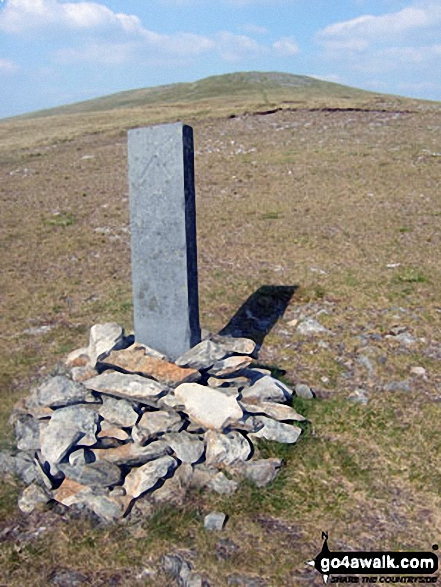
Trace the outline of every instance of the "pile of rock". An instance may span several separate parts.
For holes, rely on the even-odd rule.
[[[54,500],[66,506],[77,506],[90,509],[103,520],[115,520],[125,515],[139,498],[155,502],[180,502],[189,487],[203,487],[221,493],[233,493],[244,478],[262,487],[275,478],[282,463],[277,458],[258,459],[253,441],[259,438],[295,444],[302,430],[291,422],[300,422],[305,419],[288,405],[294,392],[286,385],[272,377],[270,371],[251,366],[257,347],[250,339],[210,336],[172,363],[156,351],[127,337],[119,325],[112,323],[91,327],[89,346],[71,353],[67,359],[65,372],[48,378],[14,409],[13,418],[19,452],[13,459],[15,470],[29,485],[20,496],[19,507],[29,513],[39,504]]]

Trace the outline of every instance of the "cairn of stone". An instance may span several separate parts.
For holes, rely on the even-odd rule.
[[[91,510],[103,521],[114,521],[128,514],[135,502],[146,501],[150,503],[182,503],[189,488],[198,487],[224,494],[232,494],[244,478],[262,487],[274,480],[282,464],[279,458],[259,459],[255,439],[261,438],[284,443],[296,443],[302,431],[296,423],[306,420],[289,405],[294,391],[271,375],[270,371],[252,365],[257,356],[253,340],[210,335],[173,362],[157,351],[124,336],[123,328],[113,323],[92,326],[88,347],[73,352],[66,358],[64,373],[49,377],[33,390],[28,397],[15,408],[12,417],[16,433],[18,453],[13,459],[15,470],[28,485],[19,498],[20,510],[30,512],[39,505],[54,500],[69,507]]]

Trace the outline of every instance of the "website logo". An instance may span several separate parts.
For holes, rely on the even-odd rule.
[[[376,575],[375,579],[371,576],[368,580],[359,581],[357,577],[353,577],[350,582],[389,583],[396,582],[386,575],[405,575],[400,583],[437,583],[437,577],[426,577],[438,571],[438,556],[433,552],[401,552],[389,551],[359,552],[355,551],[347,552],[330,551],[328,545],[328,532],[322,532],[323,547],[321,551],[314,559],[306,562],[322,574],[324,583],[327,584],[332,574],[343,575]],[[337,581],[335,577],[331,582],[348,582],[347,580]],[[433,545],[432,550],[438,550],[438,545]]]

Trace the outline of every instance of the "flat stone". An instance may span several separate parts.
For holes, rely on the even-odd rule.
[[[226,516],[223,512],[219,512],[215,511],[210,513],[204,517],[204,528],[209,531],[221,531],[224,527],[226,520]]]
[[[115,323],[106,323],[93,325],[90,331],[89,344],[87,353],[90,358],[90,362],[92,366],[95,366],[96,362],[102,359],[112,350],[116,347],[118,348],[123,342],[124,338],[124,332],[121,326]]]
[[[165,434],[167,432],[177,432],[182,429],[184,423],[180,415],[176,413],[163,410],[151,412],[145,412],[136,426],[132,429],[132,436],[135,442],[142,445],[161,434]]]
[[[262,459],[252,460],[242,464],[241,465],[237,472],[259,487],[264,487],[275,479],[282,465],[282,460],[277,458],[270,458],[266,459]]]
[[[77,367],[84,367],[90,363],[90,358],[88,354],[89,350],[88,347],[82,347],[84,348],[77,349],[71,352],[68,356],[65,361],[66,366],[70,368]]]
[[[73,381],[80,383],[97,375],[98,373],[95,368],[89,365],[84,366],[79,366],[71,368],[70,374]]]
[[[219,388],[224,389],[232,387],[236,389],[240,389],[251,384],[247,377],[242,376],[223,378],[219,378],[210,376],[207,381],[207,385],[214,388]]]
[[[412,366],[410,370],[411,374],[414,375],[421,377],[425,377],[427,373],[425,368],[420,366]]]
[[[147,405],[155,405],[158,399],[166,393],[167,387],[157,382],[138,375],[128,374],[124,374],[113,371],[105,371],[105,372],[83,383],[85,387],[91,390],[112,396],[134,401]]]
[[[28,451],[37,450],[40,444],[39,440],[40,430],[38,422],[33,417],[23,417],[17,419],[15,425],[15,434],[17,441],[17,448],[21,451]]]
[[[33,511],[37,508],[41,507],[50,501],[51,498],[44,489],[37,485],[35,483],[25,488],[22,492],[18,501],[18,506],[21,511],[27,514],[31,513]]]
[[[200,341],[197,267],[193,139],[192,127],[178,123],[128,130],[128,151],[130,195],[130,216],[135,339],[164,353],[174,360]]]
[[[241,399],[250,403],[255,402],[255,403],[270,402],[284,403],[291,400],[292,394],[293,392],[286,385],[270,376],[262,376],[251,386],[243,389],[241,393]]]
[[[237,489],[239,485],[237,481],[231,480],[227,478],[223,472],[218,472],[207,484],[206,486],[217,493],[222,494],[226,494],[228,495],[234,493]]]
[[[153,488],[157,483],[157,482],[165,477],[176,468],[177,464],[176,460],[169,456],[165,456],[149,462],[142,466],[131,470],[126,477],[123,486],[127,494],[135,498]]]
[[[80,484],[92,487],[107,487],[118,484],[121,479],[121,471],[118,466],[108,461],[102,460],[83,465],[71,465],[67,463],[60,464],[59,468],[67,477]]]
[[[78,483],[70,479],[66,478],[54,496],[55,500],[69,507],[76,505],[80,505],[93,511],[102,521],[111,522],[123,516],[130,504],[131,500],[129,496],[114,497],[101,491],[97,493],[94,489]]]
[[[188,463],[192,464],[198,462],[204,453],[205,449],[205,445],[203,441],[196,436],[185,431],[182,431],[178,433],[172,433],[166,434],[163,438],[171,448],[179,460],[183,463]]]
[[[184,383],[177,387],[175,391],[176,397],[183,402],[185,414],[186,412],[191,420],[209,429],[215,429],[220,430],[226,426],[231,421],[237,420],[242,416],[243,412],[234,396],[227,396],[218,390],[195,383]]]
[[[384,385],[383,390],[384,388],[384,391],[392,392],[399,391],[410,392],[411,390],[411,381],[407,379],[405,380],[397,381],[393,381]]]
[[[279,404],[272,402],[264,402],[257,404],[243,402],[239,402],[244,411],[254,414],[262,414],[279,421],[306,421],[305,417],[299,414],[291,407],[283,404]]]
[[[191,367],[198,370],[211,368],[217,362],[233,354],[237,354],[250,355],[254,353],[256,345],[252,340],[244,338],[240,338],[213,336],[212,339],[207,339],[202,341],[176,360],[177,365]]]
[[[232,356],[216,362],[209,370],[208,373],[217,377],[227,377],[239,371],[248,367],[252,361],[251,357],[243,356]]]
[[[299,427],[292,425],[279,422],[264,416],[256,416],[264,425],[262,429],[255,433],[250,433],[250,436],[260,438],[264,438],[268,440],[272,440],[283,443],[295,443],[298,439],[302,431]]]
[[[364,405],[368,403],[369,399],[368,395],[366,391],[362,389],[356,389],[347,396],[347,400],[353,402],[353,403],[364,404]]]
[[[295,391],[295,395],[298,397],[305,399],[313,399],[314,395],[309,386],[305,384],[296,384],[294,389]]]
[[[113,438],[122,441],[130,440],[130,436],[127,432],[120,428],[104,420],[101,424],[101,429],[97,436],[98,439],[107,438]]]
[[[238,462],[247,460],[251,453],[252,448],[249,442],[240,432],[234,431],[227,433],[219,433],[213,430],[208,430],[205,435],[206,449],[206,464],[215,466],[222,465],[233,465]]]
[[[50,584],[56,587],[80,587],[88,583],[89,583],[89,579],[83,574],[79,572],[68,569],[59,569],[51,573],[50,580]]]
[[[171,449],[166,441],[161,440],[157,440],[143,447],[135,443],[127,443],[114,448],[96,449],[91,449],[97,461],[105,460],[118,465],[125,465],[129,466],[138,465],[161,457],[170,453]]]
[[[191,464],[182,463],[176,470],[172,478],[166,479],[162,486],[155,490],[152,494],[152,498],[155,503],[165,503],[178,506],[183,504],[193,474],[193,470]]]
[[[137,422],[139,418],[139,414],[134,408],[133,404],[129,401],[123,399],[119,399],[109,396],[103,396],[103,404],[98,409],[98,413],[107,421],[119,427],[133,427]]]
[[[54,413],[47,426],[40,431],[40,441],[41,451],[43,459],[49,463],[54,474],[57,470],[56,465],[60,462],[73,446],[80,444],[86,446],[90,446],[96,443],[96,435],[99,418],[98,414],[91,409],[77,405],[58,409]]]
[[[307,318],[299,323],[296,330],[299,334],[308,336],[312,336],[318,334],[323,334],[331,332],[324,327],[316,320],[312,318]]]
[[[42,406],[57,408],[82,403],[86,403],[89,394],[86,388],[78,382],[74,382],[67,377],[60,375],[51,378],[38,387],[37,391],[38,403]]]
[[[157,403],[158,407],[168,409],[179,411],[183,410],[184,406],[183,402],[178,399],[172,391],[171,391],[159,399]]]
[[[27,485],[39,480],[39,476],[35,461],[33,457],[23,452],[19,452],[15,457],[15,472],[20,479]],[[1,465],[0,470],[1,472]]]
[[[181,383],[199,380],[201,376],[198,370],[180,367],[173,363],[151,356],[146,355],[144,346],[135,344],[129,348],[124,350],[111,352],[103,361],[104,364],[118,367],[128,372],[139,373],[153,378],[161,383],[171,387],[175,387]]]

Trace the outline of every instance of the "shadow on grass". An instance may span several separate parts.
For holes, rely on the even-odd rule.
[[[298,285],[290,286],[286,286],[264,285],[254,292],[242,305],[224,328],[219,331],[219,334],[224,336],[245,337],[253,340],[260,347],[263,343],[264,339],[271,330],[279,318],[282,317],[293,295],[298,288]]]

